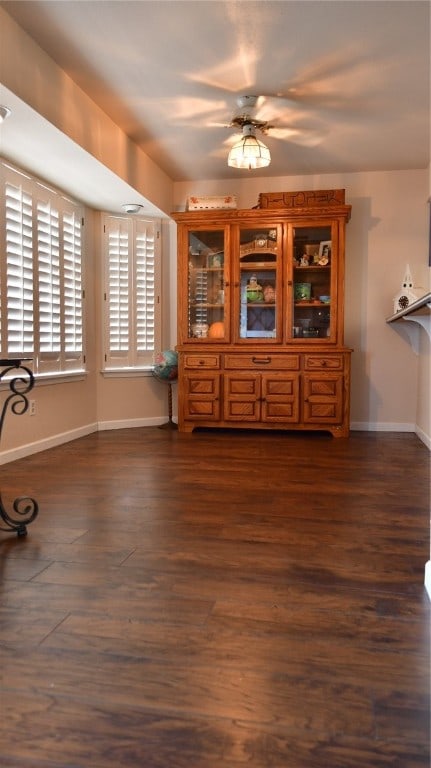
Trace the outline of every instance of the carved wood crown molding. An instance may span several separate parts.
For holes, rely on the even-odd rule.
[[[275,193],[261,193],[259,196],[259,208],[263,209],[272,208],[285,208],[289,209],[302,208],[325,208],[328,206],[341,205],[345,204],[345,189],[329,189],[327,190],[316,190],[294,191]]]
[[[341,216],[347,223],[350,218],[351,206],[345,204],[345,189],[332,189],[330,190],[313,190],[267,193],[260,193],[258,206],[250,209],[236,209],[232,210],[219,208],[217,209],[180,212],[170,214],[174,220],[180,222],[196,222],[204,220],[209,224],[222,219],[226,221],[238,219],[246,220],[265,216],[266,221],[274,218],[280,220],[288,215],[289,219],[304,217],[308,215],[318,216],[324,218]]]
[[[234,222],[239,219],[251,226],[260,226],[262,221],[278,223],[288,220],[304,219],[312,217],[314,222],[323,219],[333,220],[340,218],[346,222],[350,221],[351,205],[333,205],[324,207],[296,208],[289,209],[283,208],[220,210],[192,212],[171,212],[171,218],[177,222],[192,225],[203,225],[209,226],[213,224]]]

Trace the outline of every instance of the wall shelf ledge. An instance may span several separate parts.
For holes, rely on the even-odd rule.
[[[389,324],[401,321],[409,321],[415,323],[423,328],[431,340],[431,292],[429,292],[406,308],[392,315],[385,320]],[[414,350],[418,355],[419,347],[419,334],[409,333],[409,337]],[[415,330],[411,327],[406,327],[407,332]]]

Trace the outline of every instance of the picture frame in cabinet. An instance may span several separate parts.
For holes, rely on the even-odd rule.
[[[319,258],[319,247],[320,245],[318,241],[317,243],[310,243],[304,245],[304,253],[308,260],[309,265],[318,264]]]
[[[319,264],[324,264],[322,265],[328,264],[331,258],[332,252],[332,241],[321,241],[319,245]]]

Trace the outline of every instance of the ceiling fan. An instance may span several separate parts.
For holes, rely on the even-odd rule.
[[[321,140],[321,136],[313,135],[309,132],[286,125],[277,125],[277,116],[274,120],[268,119],[271,111],[277,113],[277,107],[272,103],[276,100],[287,102],[289,101],[280,97],[271,97],[251,95],[241,95],[237,100],[239,112],[234,115],[228,127],[241,128],[240,136],[236,133],[229,139],[228,143],[234,142],[228,157],[228,163],[231,167],[251,169],[268,166],[271,160],[269,148],[257,138],[256,131],[277,139],[287,140],[306,146],[313,146]]]
[[[233,117],[228,125],[224,127],[233,127],[242,128],[246,125],[251,125],[257,130],[276,139],[289,140],[308,146],[316,144],[321,138],[321,134],[312,133],[308,127],[294,127],[300,115],[298,109],[292,100],[281,96],[241,95],[236,100],[239,110]]]

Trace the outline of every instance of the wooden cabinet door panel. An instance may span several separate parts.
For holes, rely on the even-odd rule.
[[[343,376],[335,374],[317,375],[305,375],[303,387],[304,412],[303,417],[304,423],[312,423],[316,424],[321,423],[337,424],[342,422],[343,416]]]
[[[216,421],[220,420],[220,374],[189,374],[184,376],[183,383],[184,387],[182,400],[184,419],[197,421],[202,420],[206,420]]]
[[[260,421],[260,406],[261,384],[260,376],[253,373],[238,373],[232,374],[226,373],[224,377],[224,419],[227,421]]]
[[[290,375],[286,374],[262,374],[262,417],[263,421],[272,422],[286,422],[295,423],[299,421],[299,376],[294,374]]]

